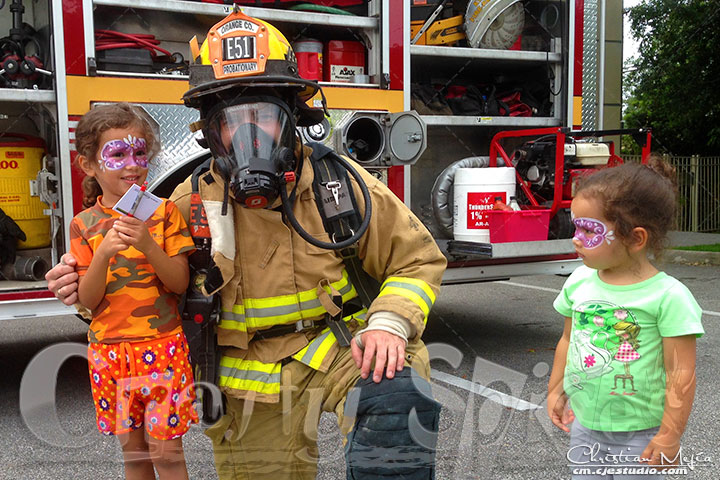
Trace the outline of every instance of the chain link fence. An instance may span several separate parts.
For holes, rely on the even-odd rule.
[[[666,155],[663,157],[676,168],[677,179],[679,194],[678,230],[692,232],[720,232],[720,156],[704,157],[695,155],[691,156],[670,156]],[[625,155],[624,160],[630,162],[639,162],[641,158],[639,155]]]

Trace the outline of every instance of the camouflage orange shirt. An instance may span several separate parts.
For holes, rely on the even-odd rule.
[[[105,297],[93,312],[88,337],[92,343],[112,343],[158,337],[176,333],[182,329],[178,308],[179,296],[167,290],[144,255],[132,246],[115,255],[110,261],[106,279]],[[120,214],[111,209],[103,207],[98,199],[97,203],[74,217],[70,225],[70,249],[77,262],[77,272],[81,277],[86,273],[95,252],[106,234]],[[174,203],[164,199],[151,218],[146,221],[150,235],[170,257],[194,250],[194,244],[185,221]]]

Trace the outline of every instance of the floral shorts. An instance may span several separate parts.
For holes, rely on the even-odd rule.
[[[180,437],[187,432],[191,424],[198,421],[192,371],[189,360],[189,351],[184,333],[180,333],[152,340],[135,342],[123,342],[114,344],[90,343],[88,347],[88,356],[92,393],[97,416],[97,425],[100,432],[106,435],[123,434],[145,426],[148,435],[160,440],[168,440]]]

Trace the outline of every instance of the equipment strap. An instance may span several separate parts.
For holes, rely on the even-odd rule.
[[[287,334],[303,332],[319,328],[328,326],[327,320],[328,314],[326,318],[315,320],[300,320],[292,324],[284,325],[278,325],[262,330],[255,331],[253,338],[266,339],[282,336]],[[344,307],[342,315],[347,316],[352,315],[364,309],[362,306],[352,303],[347,303]]]
[[[317,206],[325,228],[332,242],[338,242],[348,238],[357,230],[363,219],[358,207],[348,174],[336,159],[337,155],[334,151],[321,143],[311,142],[307,144],[313,151],[310,158],[315,178],[313,184]],[[347,269],[349,277],[359,296],[364,305],[367,309],[380,292],[380,283],[363,269],[361,260],[358,256],[358,247],[357,243],[339,252]]]
[[[209,292],[217,290],[222,283],[222,274],[213,261],[211,255],[211,237],[207,217],[199,191],[199,180],[202,176],[204,181],[211,184],[212,178],[208,173],[210,164],[209,160],[196,168],[191,177],[192,187],[189,226],[196,249],[188,258],[190,273],[190,284],[185,294],[182,315],[183,329],[188,341],[190,356],[199,395],[202,401],[203,421],[207,423],[214,423],[222,414],[218,399],[208,398],[212,396],[203,385],[217,383],[220,356],[218,351],[215,328],[218,320],[219,308],[218,293],[208,297],[203,294],[202,286]]]

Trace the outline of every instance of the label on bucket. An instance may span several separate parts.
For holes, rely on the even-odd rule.
[[[492,210],[494,203],[496,197],[500,197],[505,204],[507,201],[506,192],[467,192],[467,229],[489,229],[489,220],[486,211]]]
[[[351,83],[356,75],[364,75],[364,67],[355,65],[331,65],[330,76],[330,81]]]

